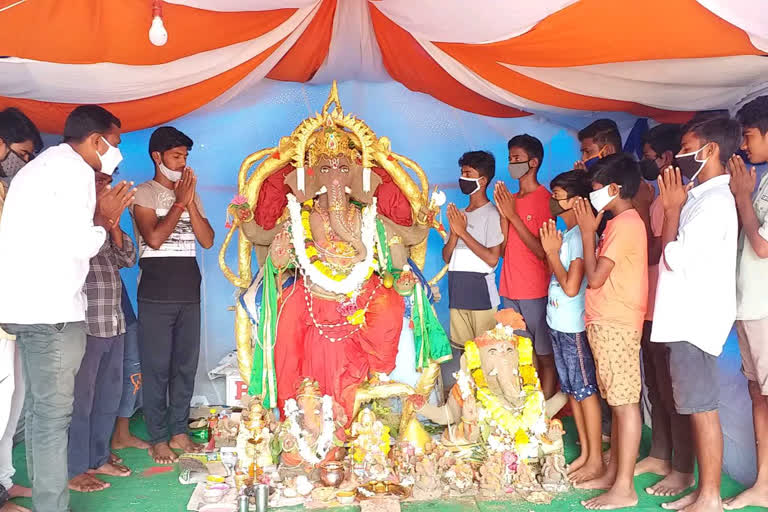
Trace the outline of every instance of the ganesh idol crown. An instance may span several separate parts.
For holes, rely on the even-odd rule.
[[[244,160],[238,176],[238,195],[228,209],[230,225],[218,260],[225,275],[240,291],[236,312],[236,336],[239,368],[251,394],[263,397],[263,406],[284,408],[306,377],[318,383],[321,391],[341,406],[351,422],[362,404],[373,399],[430,393],[439,374],[439,364],[452,357],[448,340],[433,311],[433,286],[446,269],[429,281],[422,274],[429,231],[434,227],[445,238],[445,232],[435,218],[446,198],[443,193],[430,192],[425,172],[413,161],[392,151],[388,137],[378,137],[363,121],[342,111],[335,82],[322,112],[301,122],[291,135],[281,138],[277,146],[253,153]],[[237,234],[238,266],[236,273],[227,267],[225,253]],[[413,416],[408,402],[403,403],[402,425]]]

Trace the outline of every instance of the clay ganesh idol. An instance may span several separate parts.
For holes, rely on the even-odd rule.
[[[323,395],[317,383],[307,379],[299,385],[296,398],[287,399],[284,410],[284,417],[277,434],[281,449],[281,462],[284,468],[297,469],[309,475],[323,463],[339,459],[345,437],[343,426],[348,422],[343,410],[329,395]]]
[[[430,391],[437,373],[436,364],[451,357],[448,342],[432,308],[432,289],[417,267],[423,262],[426,239],[441,202],[438,195],[429,200],[426,176],[416,164],[390,151],[388,139],[377,137],[363,122],[341,111],[335,84],[322,113],[301,123],[290,137],[282,138],[278,147],[251,155],[242,166],[238,191],[242,196],[229,207],[233,222],[229,237],[240,227],[240,276],[235,276],[223,265],[224,273],[238,286],[246,290],[238,306],[238,360],[251,394],[264,394],[266,406],[281,406],[294,395],[297,384],[306,376],[318,382],[321,390],[342,405],[349,419],[354,417],[358,389],[363,382],[380,383],[393,370],[403,329],[412,327],[417,359],[414,371],[432,367],[432,371],[422,372],[421,391]],[[254,280],[249,273],[251,247],[255,252],[260,269]],[[401,165],[411,167],[420,178],[420,188]],[[246,180],[248,168],[265,157],[254,174]],[[253,340],[243,315],[255,326]]]
[[[443,435],[443,443],[447,445],[471,445],[481,442],[489,453],[510,453],[522,459],[538,459],[543,436],[547,432],[548,422],[544,408],[544,401],[536,371],[532,363],[532,345],[529,339],[515,335],[514,330],[526,328],[520,315],[510,310],[504,310],[497,313],[498,325],[472,341],[467,341],[461,361],[461,370],[456,374],[457,382],[450,392],[446,405],[439,407],[424,403],[423,397],[413,397],[408,400],[414,402],[420,414],[437,423],[450,425]]]

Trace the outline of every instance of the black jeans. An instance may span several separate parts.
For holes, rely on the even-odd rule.
[[[143,407],[151,444],[168,441],[169,437],[187,433],[190,403],[193,395],[195,377],[197,370],[200,346],[200,304],[156,303],[138,301],[139,349],[143,378]]]

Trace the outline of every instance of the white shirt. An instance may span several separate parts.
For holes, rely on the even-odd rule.
[[[756,320],[768,317],[768,258],[760,258],[755,252],[750,242],[742,231],[739,238],[739,257],[737,271],[737,319],[742,320]],[[757,218],[761,225],[758,231],[759,236],[768,240],[768,173],[765,173],[761,180],[753,200],[753,205]]]
[[[83,287],[89,268],[89,260],[98,253],[106,238],[105,230],[92,224],[96,202],[94,170],[66,143],[48,149],[21,169],[15,177],[7,195],[0,226],[0,322],[20,324],[53,324],[85,320],[86,300]]]
[[[736,317],[736,254],[738,230],[737,214],[734,200],[729,187],[730,176],[722,175],[711,179],[691,189],[681,213],[677,238],[665,246],[662,256],[656,298],[651,340],[655,342],[674,342],[687,341],[713,356],[719,356]]]

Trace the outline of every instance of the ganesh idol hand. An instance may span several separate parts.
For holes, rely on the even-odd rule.
[[[602,211],[595,216],[591,203],[587,200],[583,198],[578,198],[575,203],[574,207],[574,211],[577,223],[582,233],[595,233],[602,219],[604,212]]]
[[[416,411],[418,411],[423,408],[427,401],[425,396],[420,394],[414,394],[407,396],[406,401],[412,405]]]

